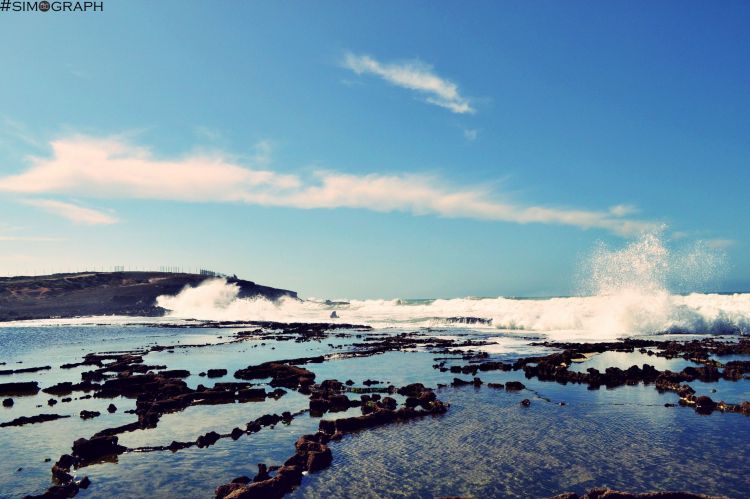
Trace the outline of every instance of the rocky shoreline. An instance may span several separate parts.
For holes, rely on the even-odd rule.
[[[0,278],[0,322],[6,321],[112,315],[126,316],[157,317],[163,316],[166,310],[157,306],[156,299],[162,295],[176,295],[187,286],[196,287],[212,277],[198,274],[155,272],[84,272],[38,276],[24,276]],[[259,285],[254,282],[227,276],[226,282],[237,286],[239,291],[238,298],[259,297],[275,300],[285,297],[297,299],[297,292]]]
[[[543,343],[539,345],[563,350],[546,356],[520,358],[513,364],[492,361],[484,362],[482,355],[468,357],[472,362],[466,365],[446,367],[444,362],[433,366],[441,371],[476,375],[479,371],[514,371],[523,370],[526,378],[536,378],[542,381],[553,381],[562,384],[570,383],[587,384],[591,390],[603,386],[610,388],[641,383],[654,386],[658,391],[672,391],[679,394],[679,404],[693,407],[698,413],[709,414],[714,411],[741,413],[750,417],[750,401],[741,401],[737,403],[717,402],[707,395],[698,395],[688,383],[697,380],[705,382],[715,382],[721,379],[732,381],[750,378],[750,361],[730,361],[725,364],[711,359],[710,355],[750,355],[750,339],[742,338],[735,342],[720,342],[712,339],[696,340],[685,342],[627,339],[620,342],[592,343]],[[681,372],[661,371],[646,363],[641,367],[634,365],[624,370],[617,367],[608,367],[602,372],[594,368],[588,368],[586,372],[569,371],[570,367],[575,359],[585,359],[588,353],[602,353],[607,351],[626,352],[639,352],[647,355],[671,359],[680,358],[702,365],[702,367],[685,367]]]
[[[74,441],[70,452],[59,457],[50,470],[54,485],[41,495],[24,497],[70,497],[92,483],[86,476],[76,481],[71,473],[119,454],[137,452],[177,452],[191,447],[206,448],[225,438],[237,439],[291,421],[303,413],[320,418],[317,433],[300,435],[294,446],[295,451],[282,465],[259,464],[256,477],[241,476],[216,488],[216,498],[281,497],[300,485],[303,474],[317,472],[330,466],[334,458],[331,443],[348,434],[394,423],[439,416],[450,410],[448,404],[438,399],[436,391],[419,382],[399,387],[376,380],[316,380],[316,374],[305,367],[338,359],[365,357],[391,352],[426,351],[438,355],[435,370],[474,377],[469,381],[456,376],[451,386],[485,386],[478,373],[494,371],[518,372],[528,379],[561,383],[586,384],[591,389],[639,384],[652,385],[659,390],[678,393],[680,404],[691,406],[701,415],[716,411],[750,414],[750,401],[716,402],[705,395],[697,395],[688,383],[694,380],[710,382],[721,380],[735,381],[749,378],[750,362],[733,360],[722,364],[711,356],[750,354],[750,340],[724,341],[708,339],[685,342],[646,340],[628,340],[604,343],[546,343],[539,345],[556,350],[547,356],[522,357],[511,363],[489,360],[487,354],[474,349],[488,344],[482,340],[437,338],[426,333],[366,334],[368,327],[343,324],[293,324],[259,323],[255,329],[238,332],[218,344],[265,340],[304,342],[336,338],[349,338],[348,348],[326,355],[269,361],[233,371],[235,382],[216,382],[213,386],[190,388],[183,379],[192,374],[188,371],[146,364],[144,357],[149,353],[214,346],[218,343],[175,345],[153,345],[146,349],[112,353],[88,353],[78,362],[62,365],[62,369],[86,366],[80,380],[61,382],[40,391],[67,401],[76,393],[81,398],[105,399],[123,397],[135,400],[134,421]],[[249,403],[284,397],[290,389],[309,398],[308,408],[299,413],[266,414],[240,427],[201,434],[191,441],[176,441],[164,446],[129,448],[119,444],[118,434],[158,427],[164,414],[181,411],[193,405]],[[621,369],[613,366],[601,371],[590,367],[586,372],[570,371],[571,364],[591,353],[636,352],[649,356],[687,359],[701,367],[685,367],[681,372],[660,371],[647,364]],[[0,383],[0,395],[23,396],[40,392],[38,382]],[[695,495],[628,495],[622,492],[594,490],[581,497],[589,498],[642,497],[707,497]],[[67,416],[41,413],[35,417],[19,418],[0,425],[7,426],[39,423]],[[503,383],[486,383],[488,389],[515,391],[527,390],[523,382],[514,380]],[[198,373],[208,379],[226,374],[228,370],[218,366]],[[358,408],[361,415],[326,419],[325,415]],[[99,411],[81,411],[80,418],[99,417]],[[526,397],[519,403],[528,409],[532,401]],[[212,327],[233,325],[213,322]],[[556,496],[574,499],[577,494]],[[111,403],[108,412],[118,411]]]

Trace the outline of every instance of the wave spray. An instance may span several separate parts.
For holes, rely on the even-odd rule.
[[[210,280],[195,288],[187,288],[175,296],[160,296],[157,304],[169,310],[172,317],[212,320],[270,320],[282,322],[329,322],[333,309],[344,322],[399,328],[438,327],[448,329],[470,328],[492,334],[519,335],[538,334],[557,341],[573,340],[578,341],[613,339],[620,337],[666,333],[705,333],[747,334],[750,330],[750,294],[709,294],[694,292],[713,284],[721,274],[725,260],[722,253],[701,242],[675,250],[669,250],[660,234],[645,234],[640,239],[630,242],[620,249],[611,249],[600,242],[581,264],[577,279],[579,296],[541,299],[493,298],[468,298],[421,300],[354,300],[333,305],[329,302],[283,298],[277,302],[260,299],[237,298],[239,289],[222,279]]]

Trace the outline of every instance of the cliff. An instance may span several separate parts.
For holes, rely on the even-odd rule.
[[[0,277],[0,321],[102,315],[161,316],[166,310],[156,306],[156,298],[161,295],[175,295],[188,285],[195,287],[211,277],[195,274],[152,272],[87,272],[38,276]],[[234,278],[227,278],[227,282],[237,284],[240,288],[239,297],[253,297],[260,296],[273,300],[286,296],[297,298],[296,292],[259,285],[253,282]]]

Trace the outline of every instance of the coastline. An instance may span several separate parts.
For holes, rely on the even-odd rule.
[[[396,435],[426,425],[437,430],[454,409],[451,400],[461,397],[499,398],[497,408],[513,412],[520,422],[543,409],[559,417],[578,405],[574,400],[556,400],[544,394],[550,383],[561,387],[556,396],[576,395],[575,385],[584,384],[593,395],[600,388],[617,393],[637,387],[654,390],[661,398],[672,392],[675,398],[660,407],[646,407],[649,413],[678,410],[680,404],[699,415],[714,411],[740,413],[721,418],[740,417],[745,426],[750,403],[707,401],[707,396],[684,388],[692,383],[747,383],[750,362],[733,360],[722,363],[713,356],[748,355],[750,342],[743,338],[690,341],[628,340],[605,343],[538,344],[539,348],[553,349],[554,354],[517,357],[513,362],[497,360],[478,350],[487,342],[480,337],[437,338],[428,331],[387,333],[356,325],[260,323],[204,343],[158,344],[121,353],[87,354],[80,360],[51,368],[67,380],[48,386],[26,386],[16,399],[21,401],[32,393],[63,401],[59,408],[85,400],[103,408],[110,399],[117,412],[125,404],[135,402],[127,422],[115,427],[107,426],[76,441],[71,450],[53,459],[52,474],[57,483],[47,494],[83,493],[82,486],[107,488],[107,479],[97,477],[98,461],[103,460],[174,455],[187,452],[208,452],[226,442],[242,443],[257,433],[302,423],[311,430],[280,440],[274,453],[281,454],[295,441],[293,456],[264,464],[253,480],[249,472],[225,484],[214,482],[217,497],[238,497],[257,493],[279,496],[291,492],[304,493],[311,478],[337,467],[337,447],[381,427]],[[202,407],[225,407],[282,404],[296,393],[307,401],[304,408],[297,403],[282,411],[263,413],[243,426],[213,428],[190,439],[156,445],[132,446],[127,443],[136,434],[170,427],[172,417]],[[325,354],[290,358],[268,352],[270,360],[238,369],[216,363],[198,372],[168,363],[152,364],[151,358],[167,359],[179,354],[190,358],[216,349],[238,351],[251,348],[315,345],[333,341],[341,345]],[[373,361],[394,355],[404,359],[428,357],[434,359],[429,371],[407,375],[401,383],[392,379],[363,379],[352,371],[335,367],[344,363],[363,367]],[[567,368],[592,353],[634,355],[666,362],[685,361],[695,366],[672,372],[645,366],[626,369],[618,366],[575,372]],[[17,420],[19,431],[65,423],[69,418],[58,421],[44,415],[37,421]],[[79,419],[103,420],[107,411],[85,409]],[[324,377],[325,369],[335,369],[341,378]],[[232,331],[231,324],[210,324],[221,327],[216,331]],[[28,379],[48,370],[24,372]],[[65,372],[80,373],[81,382],[72,379]],[[115,465],[117,474],[128,470]],[[563,492],[549,489],[548,496]],[[547,424],[557,424],[547,416]],[[714,489],[702,492],[724,493]]]

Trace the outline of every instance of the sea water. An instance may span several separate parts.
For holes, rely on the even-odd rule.
[[[493,360],[509,361],[523,356],[545,354],[550,350],[530,343],[541,341],[594,341],[630,337],[685,339],[717,334],[730,339],[750,332],[750,293],[680,293],[716,274],[723,259],[701,246],[677,252],[668,250],[657,236],[647,236],[618,250],[599,245],[588,259],[580,296],[528,299],[508,297],[415,300],[269,300],[239,298],[237,288],[218,278],[157,301],[170,312],[163,319],[103,317],[5,323],[0,329],[0,370],[50,365],[51,370],[0,377],[0,382],[35,380],[44,388],[62,381],[78,381],[87,367],[60,369],[60,364],[79,361],[86,353],[143,349],[156,345],[209,344],[203,347],[156,351],[146,354],[145,363],[191,370],[188,386],[233,380],[234,370],[272,360],[340,353],[340,347],[363,339],[326,337],[321,341],[302,342],[253,339],[238,343],[226,343],[233,333],[251,327],[209,328],[199,321],[232,321],[329,322],[334,310],[343,322],[373,326],[361,335],[418,331],[432,336],[487,340],[490,344],[480,348]],[[521,380],[528,389],[519,393],[470,386],[438,389],[438,398],[452,405],[445,415],[363,431],[332,443],[333,466],[305,477],[294,497],[432,497],[442,495],[468,495],[476,497],[537,497],[605,485],[636,491],[676,489],[746,498],[750,489],[750,418],[737,414],[714,413],[705,417],[686,407],[664,407],[677,402],[677,395],[642,385],[593,390],[584,385],[568,385],[524,379],[522,372],[482,372],[484,382]],[[233,441],[225,438],[205,449],[122,454],[114,461],[91,465],[75,472],[92,478],[91,488],[80,491],[80,497],[212,497],[215,487],[241,475],[254,476],[257,463],[280,464],[293,453],[296,437],[316,430],[320,419],[304,414],[290,422]],[[135,420],[132,398],[75,400],[47,407],[48,394],[34,396],[16,397],[13,409],[0,408],[0,421],[43,413],[60,413],[71,418],[14,428],[0,428],[0,498],[41,492],[50,486],[50,464],[69,451],[73,440]],[[190,407],[179,413],[163,415],[157,428],[121,434],[120,443],[129,447],[167,445],[173,440],[192,440],[212,430],[223,434],[264,414],[303,410],[308,404],[306,397],[291,391],[279,399],[241,404]],[[455,375],[433,369],[437,355],[421,352],[392,352],[364,358],[334,359],[306,366],[321,379],[351,380],[359,387],[365,379],[376,379],[399,386],[418,381],[432,387],[450,383]],[[577,370],[648,363],[659,369],[681,370],[689,361],[608,351],[572,367]],[[692,383],[699,392],[734,404],[750,398],[749,381],[721,381],[717,383]],[[197,373],[212,368],[228,368],[228,376],[210,381]],[[77,415],[83,409],[101,411],[101,417],[83,421]],[[105,410],[110,402],[119,408],[113,415]],[[530,398],[531,407],[520,407],[521,398]],[[744,355],[719,360],[749,360]]]

